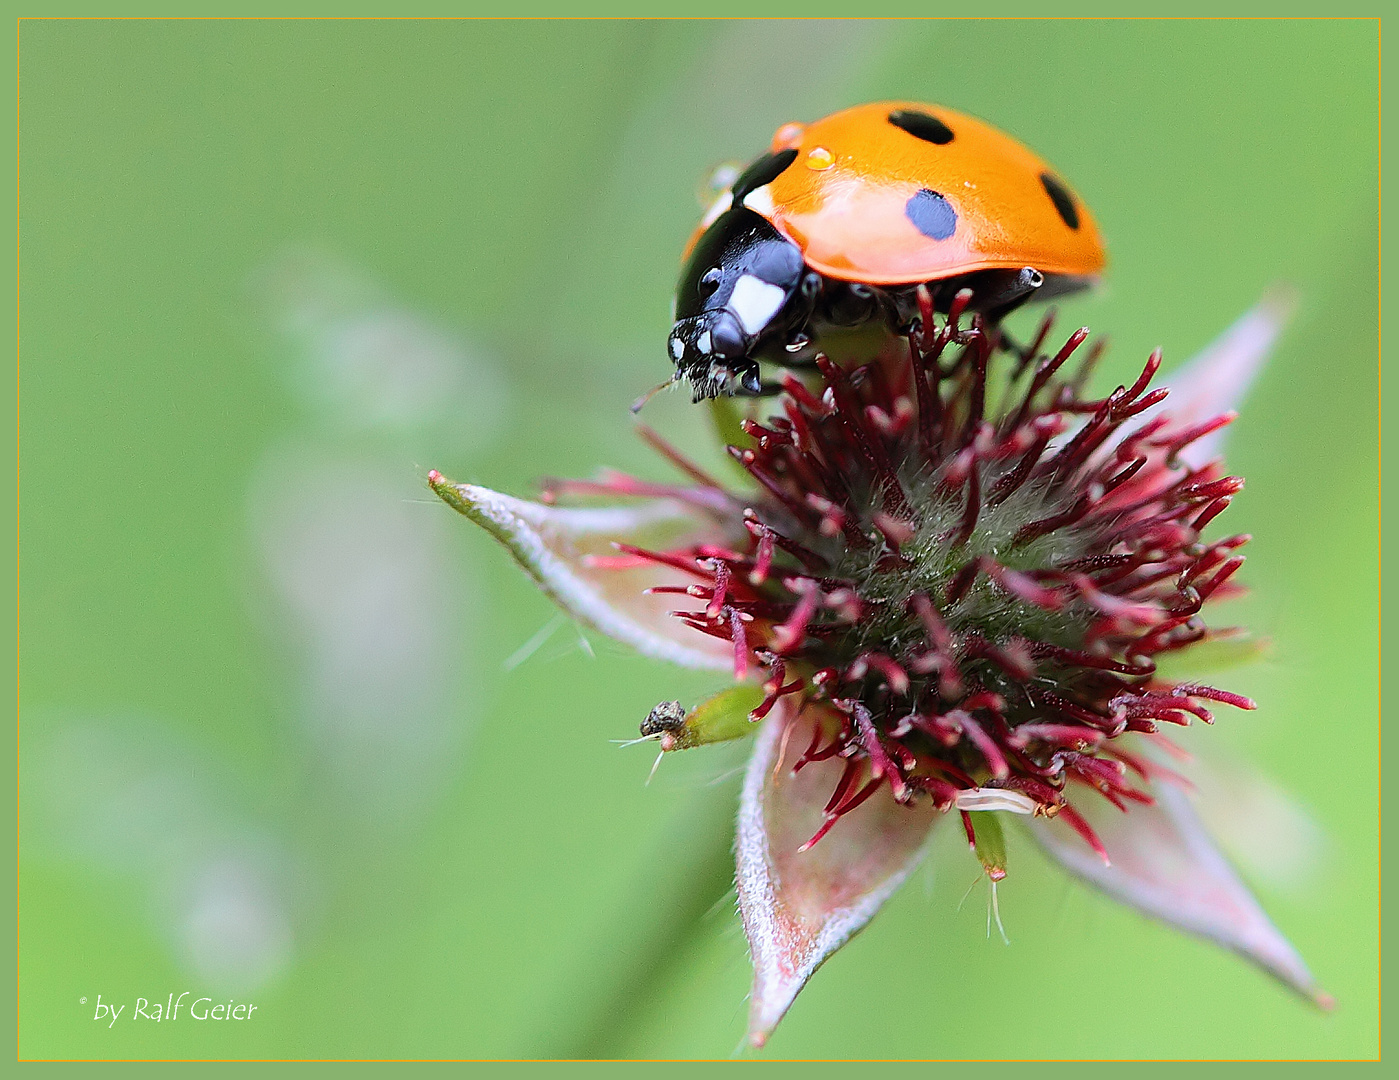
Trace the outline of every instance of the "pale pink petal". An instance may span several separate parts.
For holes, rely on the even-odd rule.
[[[690,584],[683,571],[650,564],[619,569],[593,563],[594,558],[615,559],[614,541],[641,544],[659,537],[690,542],[698,538],[713,539],[713,530],[694,507],[670,498],[647,499],[632,505],[594,508],[560,508],[510,497],[475,485],[452,483],[434,472],[429,484],[444,501],[491,533],[559,606],[580,622],[651,657],[693,668],[733,670],[733,645],[698,633],[667,612],[686,606],[684,595],[645,595],[644,590],[655,584]]]
[[[1212,745],[1207,753],[1197,751],[1188,767],[1182,767],[1194,785],[1192,802],[1206,828],[1235,863],[1253,880],[1276,890],[1297,893],[1324,882],[1324,865],[1331,843],[1319,823],[1294,797],[1246,762],[1227,757]]]
[[[1330,998],[1321,991],[1301,958],[1273,924],[1205,832],[1185,793],[1167,783],[1153,785],[1156,806],[1133,805],[1126,814],[1091,794],[1074,800],[1074,805],[1102,839],[1112,864],[1105,864],[1063,820],[1032,819],[1029,830],[1051,856],[1071,872],[1119,900],[1162,921],[1215,942],[1244,956],[1323,1007],[1330,1007]]]
[[[1160,409],[1171,415],[1175,426],[1182,427],[1205,421],[1236,408],[1240,405],[1290,318],[1296,303],[1295,293],[1289,288],[1275,287],[1222,334],[1187,363],[1160,380],[1171,392]],[[1219,455],[1228,428],[1222,428],[1188,445],[1179,456],[1187,465],[1199,466]]]
[[[797,850],[815,834],[824,821],[823,810],[841,775],[845,763],[839,759],[810,763],[794,776],[790,768],[808,746],[824,714],[819,706],[799,711],[785,701],[765,720],[747,770],[737,828],[737,884],[739,904],[754,966],[754,982],[750,1006],[749,1039],[760,1047],[815,970],[866,924],[918,863],[938,813],[926,799],[910,809],[894,802],[887,785],[838,820],[820,841],[804,853]]]

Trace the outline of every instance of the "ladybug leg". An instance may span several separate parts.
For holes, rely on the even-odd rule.
[[[811,344],[810,326],[823,285],[822,276],[809,270],[804,273],[798,288],[793,293],[785,316],[786,332],[782,347],[787,354],[800,353]]]
[[[1018,345],[1002,325],[1004,319],[1036,295],[1045,282],[1045,276],[1031,266],[1014,271],[988,271],[935,283],[927,283],[930,289],[937,285],[934,297],[939,310],[943,310],[962,289],[970,289],[974,294],[969,308],[979,313],[985,326],[993,335],[993,348],[1013,353],[1022,365],[1028,362],[1027,348]]]
[[[930,299],[933,295],[933,290],[925,285],[916,287],[886,290],[884,294],[887,302],[886,313],[890,330],[895,336],[906,337],[913,332],[915,325],[921,322],[923,314],[918,301],[918,287],[928,288]]]
[[[957,277],[930,281],[925,283],[933,298],[935,310],[946,313],[961,290],[968,289],[974,294],[968,309],[980,313],[990,322],[996,322],[1035,296],[1046,280],[1043,274],[1030,266],[1016,270],[996,270],[982,271]]]
[[[1033,297],[1044,283],[1044,275],[1032,267],[1026,267],[1017,271],[1005,273],[987,294],[976,297],[976,305],[990,322],[998,322]]]
[[[890,330],[897,336],[905,336],[918,309],[914,291],[907,289],[872,288],[873,298],[877,306],[877,313],[882,316]]]
[[[825,322],[838,327],[854,327],[862,325],[874,317],[884,306],[881,302],[881,290],[859,282],[837,283],[822,295],[822,316]]]

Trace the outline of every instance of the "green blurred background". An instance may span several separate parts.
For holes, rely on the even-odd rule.
[[[1085,322],[1112,335],[1105,386],[1163,344],[1169,368],[1214,337],[1276,280],[1301,288],[1299,314],[1232,433],[1230,467],[1250,480],[1228,524],[1256,535],[1244,575],[1254,594],[1215,619],[1247,623],[1274,639],[1272,655],[1226,681],[1262,704],[1192,739],[1239,792],[1220,837],[1339,1006],[1322,1016],[1235,958],[1102,901],[1016,843],[999,902],[1012,945],[986,936],[984,884],[958,905],[978,870],[951,833],[873,925],[819,974],[770,1043],[770,1056],[1099,1057],[1368,1057],[1377,1053],[1376,708],[1377,24],[1373,22],[93,22],[20,24],[20,1052],[22,1056],[727,1056],[740,1041],[749,972],[724,874],[742,746],[678,755],[645,787],[651,754],[615,747],[659,698],[693,698],[715,684],[578,636],[488,539],[426,494],[427,468],[524,495],[542,475],[586,475],[601,463],[666,476],[629,430],[626,403],[665,374],[669,292],[709,169],[757,153],[778,124],[884,96],[930,100],[984,116],[1040,151],[1095,209],[1113,260],[1104,288],[1063,306],[1061,327]],[[251,1022],[129,1022],[130,1003],[188,990],[260,1006]],[[647,419],[703,456],[703,416],[667,394]],[[97,994],[128,1006],[115,1027],[92,1021]]]

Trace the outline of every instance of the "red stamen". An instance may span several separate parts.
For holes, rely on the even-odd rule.
[[[779,654],[794,652],[802,641],[808,624],[815,612],[820,598],[819,588],[813,583],[803,594],[788,620],[775,628],[772,637],[772,650]]]
[[[1169,463],[1174,463],[1177,454],[1188,445],[1227,425],[1237,418],[1237,413],[1231,410],[1212,419],[1171,434],[1169,437],[1153,440],[1153,445],[1166,447],[1167,451],[1167,459]]]
[[[720,483],[693,463],[672,445],[651,428],[638,422],[635,426],[639,436],[680,470],[701,486],[723,491]]]
[[[1243,710],[1256,710],[1257,704],[1251,699],[1237,694],[1201,684],[1183,684],[1176,687],[1173,692],[1178,695],[1187,695],[1193,697],[1201,697],[1230,705]]]
[[[1111,864],[1107,851],[1100,839],[1088,823],[1069,804],[1065,803],[1060,806],[1058,813],[1088,844],[1101,858],[1106,866]]]
[[[735,679],[741,682],[747,677],[749,654],[746,631],[740,613],[732,607],[727,607],[725,611],[729,623],[734,649],[734,671]]]
[[[1009,768],[1004,755],[998,745],[971,716],[959,710],[956,715],[964,732],[981,753],[988,765],[994,778],[1001,781],[1009,775]]]
[[[1008,740],[1012,746],[1022,749],[1035,740],[1058,746],[1065,746],[1081,750],[1089,749],[1100,744],[1106,737],[1102,731],[1079,725],[1044,723],[1031,723],[1018,726]]]
[[[960,812],[962,822],[967,839],[969,848],[974,852],[976,845],[975,830],[969,812],[964,810]]]
[[[728,565],[724,562],[715,560],[712,565],[714,577],[714,585],[712,591],[712,597],[705,612],[709,619],[717,619],[724,607],[731,579],[731,575]]]

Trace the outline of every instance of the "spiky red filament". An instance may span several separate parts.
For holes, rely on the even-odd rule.
[[[1199,613],[1206,600],[1230,593],[1245,535],[1205,542],[1200,534],[1243,486],[1214,463],[1190,466],[1181,451],[1231,418],[1174,426],[1166,413],[1144,422],[1135,419],[1166,395],[1147,389],[1161,361],[1154,353],[1137,380],[1097,400],[1082,396],[1087,371],[1060,376],[1088,334],[1077,330],[1055,354],[1039,354],[1049,319],[1028,351],[1013,354],[978,318],[963,330],[960,307],[939,327],[926,311],[901,350],[849,371],[820,356],[808,381],[787,375],[775,415],[743,424],[752,444],[728,449],[758,485],[755,495],[730,494],[648,431],[645,436],[700,486],[679,490],[614,476],[596,485],[618,494],[676,494],[726,521],[732,549],[712,546],[656,551],[622,547],[625,560],[644,559],[686,572],[685,584],[669,589],[698,601],[675,615],[697,630],[733,644],[738,678],[752,668],[766,672],[756,721],[789,696],[825,718],[795,767],[837,756],[846,764],[813,842],[884,784],[901,803],[929,797],[946,809],[967,788],[1000,786],[1021,792],[1067,820],[1098,851],[1102,845],[1063,795],[1070,782],[1124,808],[1150,800],[1129,775],[1174,775],[1114,746],[1121,735],[1213,718],[1203,701],[1253,708],[1247,698],[1198,684],[1173,684],[1156,676],[1155,659],[1209,636]]]

